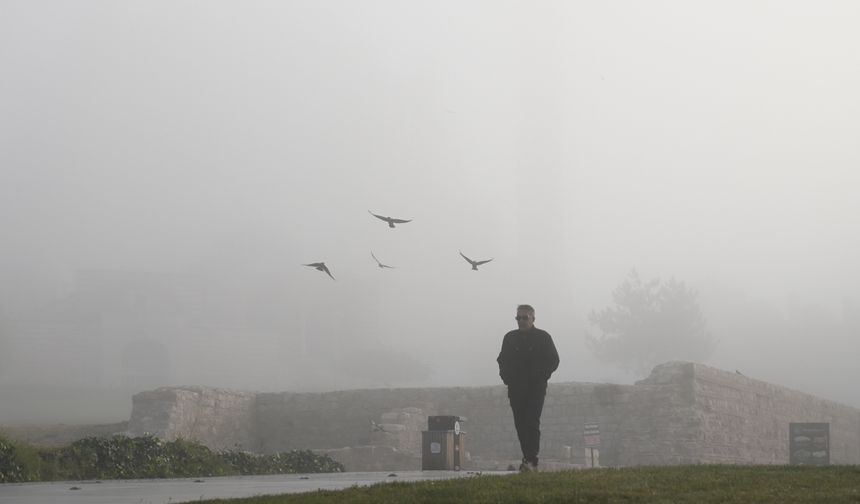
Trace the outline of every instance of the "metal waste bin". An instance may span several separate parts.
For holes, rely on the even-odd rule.
[[[428,416],[428,430],[431,431],[450,431],[448,430],[459,432],[459,425],[460,417],[452,415],[439,415],[435,416]]]
[[[465,432],[450,430],[431,430],[422,432],[422,470],[454,470],[459,471],[462,467],[465,455],[464,442]]]

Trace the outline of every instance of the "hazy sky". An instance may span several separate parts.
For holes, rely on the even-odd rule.
[[[537,325],[553,333],[563,362],[554,380],[633,380],[593,359],[583,345],[587,314],[608,304],[611,291],[633,267],[645,278],[674,276],[697,289],[719,347],[710,364],[860,405],[860,397],[842,385],[860,378],[843,356],[860,351],[857,331],[828,341],[828,334],[798,332],[784,340],[797,307],[811,307],[836,325],[843,323],[843,304],[860,301],[860,197],[860,3],[847,1],[403,2],[399,1],[0,1],[0,264],[7,315],[28,303],[69,294],[79,270],[145,271],[234,277],[267,275],[285,283],[306,330],[322,312],[362,312],[342,322],[355,330],[335,336],[401,352],[432,369],[424,385],[497,384],[495,357],[519,302],[536,305]],[[796,363],[809,354],[804,336],[829,348],[816,364],[841,363],[828,375]],[[368,211],[415,220],[392,231]],[[300,264],[326,260],[338,282]],[[223,386],[266,388],[266,366],[255,379]],[[495,258],[477,272],[471,271],[457,250],[477,259]],[[398,269],[376,269],[369,250]],[[361,334],[370,310],[374,335]],[[186,383],[208,377],[185,369]],[[780,324],[761,322],[762,312]]]

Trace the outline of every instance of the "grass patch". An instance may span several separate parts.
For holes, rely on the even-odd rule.
[[[699,465],[695,466],[670,466],[588,470],[500,476],[488,475],[466,478],[405,483],[401,482],[380,483],[367,487],[355,487],[340,491],[327,491],[236,499],[199,500],[199,504],[231,503],[240,504],[427,503],[626,503],[696,504],[709,503],[860,503],[860,466],[803,467],[799,466],[773,466]]]

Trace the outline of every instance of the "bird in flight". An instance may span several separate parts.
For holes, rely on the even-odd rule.
[[[393,269],[395,267],[388,265],[384,264],[378,260],[372,251],[371,250],[371,254],[373,258],[377,263],[379,268],[391,268]]]
[[[388,223],[390,228],[395,228],[395,224],[399,224],[411,222],[411,219],[407,220],[388,217],[376,214],[368,210],[369,213],[375,217]]]
[[[491,257],[491,259],[483,260],[476,261],[471,259],[466,256],[460,250],[460,254],[467,262],[471,263],[472,268],[470,269],[478,271],[478,266],[489,262],[493,260]]]
[[[334,280],[336,280],[335,279],[328,268],[325,264],[324,262],[315,262],[317,263],[303,264],[303,265],[315,268],[316,270],[325,272],[329,276]]]

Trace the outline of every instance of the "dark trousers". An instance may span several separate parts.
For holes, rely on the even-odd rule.
[[[546,391],[546,384],[541,384],[537,386],[521,387],[509,387],[508,394],[513,415],[515,427],[518,435],[524,460],[537,465],[540,445],[540,422]]]

